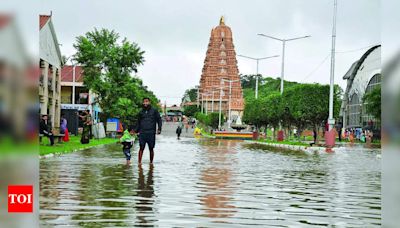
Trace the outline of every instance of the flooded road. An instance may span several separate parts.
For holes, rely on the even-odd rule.
[[[66,226],[103,227],[233,227],[237,226],[288,227],[326,226],[333,225],[340,227],[380,227],[381,219],[381,174],[380,159],[376,157],[380,152],[354,148],[342,148],[331,154],[311,154],[299,152],[273,152],[260,145],[239,141],[185,138],[178,140],[174,137],[160,136],[157,140],[154,165],[148,165],[149,155],[146,149],[142,166],[137,165],[137,144],[134,148],[133,157],[133,167],[124,166],[124,157],[120,145],[110,145],[41,160],[40,175],[40,215],[42,227]]]

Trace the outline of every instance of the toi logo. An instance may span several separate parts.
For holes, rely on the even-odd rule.
[[[33,186],[31,185],[28,185],[24,186],[8,186],[8,212],[33,212]]]

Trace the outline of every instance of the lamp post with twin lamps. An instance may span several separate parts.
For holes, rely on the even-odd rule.
[[[221,87],[223,83],[224,85],[224,82],[229,82],[229,95],[228,108],[229,106],[228,111],[228,128],[230,128],[231,124],[231,100],[232,88],[232,84],[233,82],[237,82],[239,81],[240,83],[240,79],[234,80],[230,80],[222,78],[221,81]]]
[[[271,58],[279,57],[279,55],[270,56],[268,57],[256,58],[243,55],[238,55],[238,56],[249,59],[257,61],[256,62],[256,77],[255,94],[255,99],[259,98],[258,97],[258,77],[259,61],[262,60],[268,59]]]
[[[284,86],[284,70],[285,54],[285,50],[286,42],[292,41],[300,39],[312,37],[308,35],[306,36],[298,37],[287,39],[282,39],[267,35],[263,34],[256,34],[258,35],[272,39],[277,40],[282,42],[282,58],[281,75],[281,94],[283,94]]]

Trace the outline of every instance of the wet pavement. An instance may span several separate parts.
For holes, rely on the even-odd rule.
[[[144,155],[144,160],[141,166],[137,166],[137,144],[133,151],[133,167],[124,166],[124,157],[120,145],[108,145],[65,155],[42,159],[40,163],[40,222],[42,227],[211,227],[257,226],[264,227],[298,227],[335,225],[339,227],[380,227],[381,219],[381,169],[379,156],[380,152],[361,148],[341,148],[330,154],[325,153],[277,152],[268,151],[264,146],[241,141],[186,138],[178,140],[173,136],[166,134],[157,137],[154,165],[149,165],[148,150]]]

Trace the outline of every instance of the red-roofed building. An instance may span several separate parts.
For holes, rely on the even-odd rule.
[[[88,90],[84,85],[83,81],[84,75],[83,68],[80,66],[64,65],[61,71],[61,110],[69,110],[74,109],[78,111],[88,110],[91,112],[94,119],[96,122],[98,119],[98,114],[101,110],[98,104],[97,95]]]
[[[83,70],[81,66],[76,66],[66,65],[62,68],[61,89],[61,97],[62,109],[70,109],[87,110],[87,109],[91,110],[89,99],[89,90],[84,86],[83,81]]]
[[[40,60],[39,64],[41,72],[39,83],[39,91],[40,113],[42,115],[48,115],[53,129],[57,132],[60,126],[61,104],[61,68],[63,64],[62,56],[59,48],[59,44],[52,21],[52,15],[39,15],[39,54]]]

